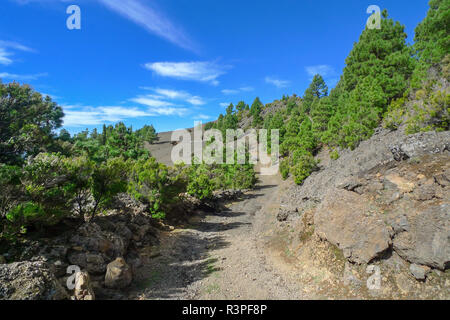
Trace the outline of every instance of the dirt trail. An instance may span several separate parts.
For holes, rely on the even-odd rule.
[[[167,234],[161,239],[161,246],[157,256],[141,269],[138,275],[138,284],[132,291],[129,298],[140,299],[299,299],[306,298],[299,283],[295,278],[295,273],[290,271],[288,265],[284,265],[274,252],[270,251],[268,244],[271,240],[271,228],[275,223],[275,217],[279,204],[281,179],[277,176],[260,176],[260,181],[255,189],[247,193],[242,200],[229,204],[224,211],[215,213],[205,213],[200,216],[185,229],[178,229]]]

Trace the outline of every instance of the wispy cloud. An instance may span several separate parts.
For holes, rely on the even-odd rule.
[[[206,103],[200,96],[196,96],[192,95],[188,92],[175,90],[158,88],[147,88],[155,92],[156,94],[169,99],[176,100],[181,100],[189,103],[196,106],[203,105]]]
[[[328,86],[331,87],[335,86],[339,80],[339,76],[338,75],[333,67],[329,65],[324,64],[322,65],[317,65],[309,66],[305,67],[305,70],[309,76],[309,78],[311,81],[316,74],[320,74],[325,80],[326,81]]]
[[[194,115],[196,116],[192,117],[192,119],[197,120],[207,120],[211,119],[211,116],[206,115],[202,114],[197,114],[199,115]]]
[[[143,27],[148,31],[173,43],[185,49],[195,51],[193,43],[184,33],[180,28],[176,26],[166,17],[154,7],[150,6],[149,1],[145,2],[138,0],[97,0],[111,10],[121,15],[139,25]]]
[[[271,84],[277,87],[278,88],[282,88],[287,87],[290,83],[290,81],[277,79],[277,78],[270,77],[266,77],[265,80],[266,83]]]
[[[76,106],[67,105],[63,107],[65,115],[64,120],[64,126],[69,127],[77,127],[89,125],[99,125],[105,123],[122,121],[126,119],[142,117],[155,116],[152,113],[139,109],[135,107],[129,108],[118,106],[107,106],[94,108],[89,106]]]
[[[222,93],[227,95],[231,95],[239,93],[241,91],[234,89],[225,89],[221,90]]]
[[[309,66],[305,67],[306,72],[307,72],[310,77],[314,77],[314,75],[319,74],[324,77],[333,76],[335,75],[335,71],[333,67],[329,65],[315,65],[313,66]]]
[[[164,77],[169,77],[182,80],[190,80],[210,83],[214,85],[219,85],[218,77],[226,73],[225,70],[231,66],[220,66],[214,62],[204,61],[202,62],[157,62],[145,64],[145,68],[152,71],[157,74]]]
[[[149,32],[185,49],[196,52],[197,50],[193,42],[185,33],[181,27],[177,26],[158,9],[153,1],[135,0],[96,0],[110,10],[122,16],[147,30]],[[22,5],[34,2],[49,4],[49,3],[70,2],[70,0],[12,0],[15,2]]]
[[[36,79],[49,75],[46,73],[33,74],[25,75],[13,74],[5,72],[1,73],[0,74],[0,79],[6,79],[19,81],[23,81],[38,80]]]
[[[130,101],[134,102],[147,107],[147,111],[151,114],[156,116],[159,115],[171,116],[175,115],[177,116],[181,116],[185,115],[188,111],[188,109],[183,107],[177,107],[174,103],[160,99],[163,98],[153,95],[146,95],[130,99]]]
[[[6,41],[0,40],[0,64],[7,65],[9,65],[13,63],[13,59],[11,58],[14,54],[14,51],[34,52],[34,50],[28,47],[16,42]]]
[[[138,97],[130,99],[130,101],[141,104],[141,105],[145,105],[149,107],[154,107],[156,108],[173,106],[173,103],[168,102],[166,101],[155,99],[151,97],[147,96],[141,96],[139,97]]]
[[[247,87],[241,87],[237,89],[225,89],[221,90],[222,93],[226,95],[234,95],[243,92],[249,92],[254,90],[254,88],[249,86],[245,86]]]
[[[218,104],[220,105],[220,106],[224,108],[228,107],[230,104],[230,102],[223,102]]]

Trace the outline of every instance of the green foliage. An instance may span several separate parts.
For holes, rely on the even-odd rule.
[[[261,116],[263,105],[259,98],[260,97],[256,97],[250,108],[250,113],[253,117],[252,127],[259,128],[263,125],[263,120]]]
[[[441,131],[449,130],[450,126],[450,94],[447,94],[442,91],[435,91],[423,98],[422,103],[416,103],[406,116],[406,133],[410,134],[419,132],[423,132],[432,130]]]
[[[405,44],[406,35],[404,31],[404,27],[397,22],[387,18],[387,12],[381,22],[381,29],[365,29],[346,61],[346,65],[340,83],[332,92],[330,96],[334,96],[332,104],[335,112],[328,122],[328,129],[322,136],[323,141],[331,145],[354,148],[362,141],[370,137],[373,133],[373,129],[379,125],[382,115],[393,100],[402,97],[408,85],[408,79],[413,71],[414,65],[410,48]]]
[[[450,50],[450,2],[446,0],[431,0],[429,3],[430,8],[425,19],[415,28],[414,48],[419,58],[419,62],[412,78],[412,84],[414,88],[420,88],[422,82],[425,77],[426,73],[431,66],[441,63],[445,56],[449,54]]]
[[[339,158],[339,154],[337,150],[334,150],[330,152],[330,158],[333,160],[337,160]]]
[[[317,163],[313,156],[309,153],[299,152],[295,152],[293,156],[293,164],[291,170],[294,177],[295,184],[301,185],[304,181],[311,173],[317,169]]]
[[[145,126],[135,132],[136,135],[139,140],[147,142],[151,144],[157,140],[157,136],[155,128],[154,129],[153,125],[143,125]]]
[[[215,185],[213,181],[213,175],[206,164],[200,164],[198,165],[192,165],[191,170],[189,182],[187,186],[187,193],[201,200],[207,199],[211,198],[215,189]]]
[[[21,167],[15,166],[11,166],[4,164],[0,164],[0,222],[5,218],[7,213],[14,207],[20,199],[23,192],[21,184],[22,171]]]
[[[309,113],[312,105],[315,102],[319,99],[328,95],[328,88],[324,80],[321,75],[317,74],[316,74],[313,79],[310,85],[305,92],[303,98],[303,103],[302,108],[304,113]]]
[[[289,176],[290,170],[290,166],[289,159],[283,159],[280,163],[280,172],[283,179],[286,180]]]
[[[51,150],[55,147],[54,135],[53,130],[59,128],[62,124],[63,113],[62,108],[52,101],[50,97],[43,98],[41,94],[35,91],[27,85],[21,85],[15,82],[5,85],[0,82],[0,163],[15,164],[21,164],[26,156],[36,155],[40,152]]]
[[[155,158],[151,158],[146,160],[142,159],[137,161],[134,165],[131,170],[128,188],[128,193],[138,200],[148,205],[153,218],[162,219],[166,217],[165,208],[168,204],[175,202],[178,198],[178,195],[183,191],[185,182],[181,180],[181,172],[176,171],[170,171],[168,167],[163,164],[157,162]]]
[[[405,98],[401,97],[403,98],[396,99],[391,102],[384,116],[383,123],[383,127],[388,128],[386,129],[396,130],[403,122],[403,117],[406,111],[405,106]]]
[[[94,206],[92,210],[92,217],[100,210],[109,208],[115,196],[118,194],[126,191],[128,182],[127,177],[128,170],[130,163],[128,163],[121,158],[112,158],[103,163],[100,164],[95,167],[92,174],[92,181],[91,192],[94,199]]]
[[[125,160],[130,159],[148,158],[150,154],[147,150],[143,148],[143,142],[147,141],[151,144],[156,138],[153,126],[145,126],[140,130],[133,132],[132,128],[127,128],[121,121],[114,126],[103,127],[102,134],[97,134],[95,129],[90,135],[88,130],[82,131],[73,138],[74,142],[74,153],[78,155],[85,155],[91,159],[98,163],[105,162],[108,158],[123,157]]]

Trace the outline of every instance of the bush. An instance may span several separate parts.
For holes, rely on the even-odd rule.
[[[119,193],[126,192],[128,183],[127,178],[127,172],[131,162],[126,162],[121,158],[113,158],[104,163],[102,163],[96,166],[93,171],[92,178],[91,192],[94,199],[94,205],[91,214],[93,218],[98,211],[99,210],[109,208],[115,196]]]
[[[299,151],[294,152],[292,159],[292,164],[291,171],[294,177],[295,184],[301,185],[306,178],[314,171],[317,169],[317,162],[311,154],[302,150],[297,150]]]
[[[213,181],[213,177],[211,173],[206,164],[202,164],[198,165],[192,165],[191,172],[189,176],[189,182],[187,186],[187,193],[201,200],[207,199],[211,198],[215,189],[215,185]]]
[[[286,180],[289,176],[290,168],[289,159],[283,159],[280,163],[280,172],[283,179]]]
[[[336,160],[339,159],[339,154],[337,150],[334,150],[330,152],[330,157],[332,160]]]
[[[172,170],[163,164],[157,162],[153,157],[147,160],[142,159],[137,161],[131,169],[130,178],[128,185],[128,193],[138,200],[149,205],[149,210],[153,218],[158,219],[162,219],[166,217],[165,208],[168,204],[175,202],[178,198],[178,196],[184,189],[185,185],[182,173],[183,167],[177,166]]]

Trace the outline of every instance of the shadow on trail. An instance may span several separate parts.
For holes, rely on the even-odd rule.
[[[238,228],[245,225],[251,225],[251,223],[235,222],[230,223],[210,222],[203,222],[198,224],[190,227],[193,229],[204,232],[216,232],[225,231],[233,229]]]
[[[138,297],[142,294],[148,299],[169,299],[182,296],[188,286],[194,282],[201,280],[207,277],[212,273],[219,270],[214,265],[215,259],[211,257],[211,253],[215,250],[221,249],[229,246],[229,242],[225,240],[222,236],[206,236],[202,237],[198,232],[188,232],[176,235],[171,241],[170,245],[157,257],[151,259],[148,264],[141,268],[138,277],[135,279],[132,290],[129,292]],[[205,225],[203,229],[213,228],[218,226]]]
[[[235,205],[233,211],[224,205],[231,202],[223,202],[210,211],[203,211],[200,221],[195,222],[187,228],[171,234],[161,241],[160,255],[151,259],[141,267],[135,279],[131,293],[135,298],[142,296],[146,299],[194,299],[200,287],[195,282],[202,280],[219,270],[215,264],[218,260],[214,258],[214,251],[230,247],[230,242],[225,239],[224,231],[235,230],[242,228],[246,229],[252,225],[250,217],[262,207],[256,200],[244,201],[266,196],[270,189],[278,187],[274,185],[258,185],[251,191],[232,201]],[[227,236],[231,235],[227,232]]]

